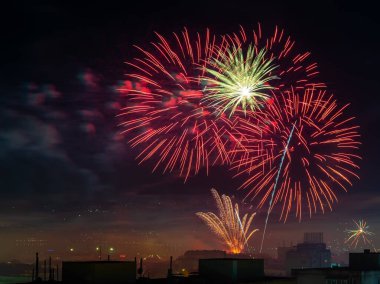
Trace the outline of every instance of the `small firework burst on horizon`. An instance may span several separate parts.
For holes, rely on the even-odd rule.
[[[345,241],[346,244],[349,244],[350,247],[356,248],[360,240],[361,241],[362,241],[364,245],[371,245],[373,246],[372,242],[369,238],[375,234],[369,230],[369,226],[365,220],[361,220],[357,221],[353,220],[355,227],[354,229],[346,230],[346,232],[348,235],[347,239]]]

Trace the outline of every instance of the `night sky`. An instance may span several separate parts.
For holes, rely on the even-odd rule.
[[[64,1],[14,1],[1,7],[0,122],[0,261],[15,259],[30,261],[35,250],[63,258],[78,258],[95,254],[95,246],[115,247],[117,255],[123,253],[130,257],[137,255],[158,254],[164,257],[181,255],[186,249],[204,249],[223,248],[194,213],[215,209],[209,189],[214,186],[222,193],[233,195],[238,202],[245,194],[236,190],[241,183],[226,167],[212,167],[208,178],[204,171],[184,184],[182,179],[173,174],[152,173],[149,164],[138,166],[134,159],[136,154],[120,136],[116,116],[122,103],[117,89],[124,80],[127,67],[124,62],[136,54],[134,46],[155,40],[154,30],[166,36],[179,31],[185,26],[194,31],[203,31],[208,27],[216,33],[226,33],[237,30],[240,24],[248,29],[254,28],[258,22],[269,28],[279,25],[291,35],[300,50],[311,51],[313,59],[319,64],[320,76],[341,103],[351,102],[347,113],[357,118],[362,138],[360,180],[356,180],[348,193],[338,192],[339,203],[335,204],[333,212],[318,213],[312,219],[304,218],[301,223],[291,217],[286,224],[278,222],[278,212],[273,212],[268,228],[265,252],[275,255],[275,246],[300,241],[305,231],[323,231],[327,242],[338,255],[344,248],[345,229],[351,227],[353,219],[366,219],[375,235],[372,240],[380,248],[380,198],[378,185],[380,153],[379,149],[380,97],[378,87],[378,72],[380,64],[380,25],[377,7],[362,2],[350,4],[345,1],[317,1],[305,3],[278,1],[232,1],[228,2],[196,1],[157,2],[153,4],[146,1],[91,1],[79,3]],[[262,230],[266,210],[259,212],[253,224]],[[261,236],[259,232],[250,243],[256,248]],[[254,209],[248,204],[242,207],[246,211]]]

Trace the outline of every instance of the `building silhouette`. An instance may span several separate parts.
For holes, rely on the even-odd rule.
[[[103,284],[107,283],[114,284],[121,284],[136,283],[136,261],[64,261],[62,264],[62,283],[99,284]]]
[[[304,235],[304,239],[302,243],[298,243],[296,246],[286,247],[282,247],[278,248],[278,260],[281,261],[287,274],[290,275],[292,269],[299,268],[325,268],[331,266],[331,251],[327,249],[326,245],[323,241],[323,233],[319,232],[305,232]]]
[[[199,259],[199,275],[207,281],[205,282],[226,283],[248,282],[264,278],[264,259],[228,258],[223,258],[217,259]]]
[[[292,270],[292,274],[297,280],[297,284],[376,284],[380,283],[380,253],[372,252],[366,250],[362,253],[349,253],[349,267],[320,268],[298,269]]]
[[[176,273],[188,273],[197,272],[199,267],[198,265],[200,259],[221,258],[226,258],[228,254],[224,251],[218,250],[187,250],[183,255],[178,257],[175,261],[174,268]]]
[[[327,267],[328,259],[330,253],[323,241],[323,234],[306,233],[304,237],[304,242],[292,247],[285,254],[285,261],[293,261],[295,266],[291,270],[291,275],[285,277],[281,276],[267,275],[264,270],[264,258],[249,258],[236,256],[232,257],[222,251],[189,251],[185,253],[186,258],[193,260],[198,259],[198,272],[183,274],[173,272],[172,256],[167,262],[167,273],[165,277],[153,279],[144,275],[145,268],[142,257],[138,263],[136,258],[132,261],[63,261],[62,266],[62,283],[99,284],[111,283],[116,284],[195,284],[238,284],[243,283],[262,284],[266,283],[277,284],[380,284],[380,253],[365,250],[361,253],[349,253],[349,265],[345,267]],[[49,260],[49,271],[52,275],[41,277],[41,269],[38,255],[37,253],[33,277],[33,282],[42,283],[46,278],[46,284],[58,280],[59,266],[54,269]],[[42,267],[47,268],[47,260]],[[320,267],[305,267],[314,265]]]

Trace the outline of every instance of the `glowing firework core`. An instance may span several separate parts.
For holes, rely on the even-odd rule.
[[[203,101],[215,108],[219,114],[226,112],[231,116],[239,106],[245,113],[247,109],[255,110],[261,107],[270,96],[268,91],[275,88],[268,83],[274,79],[279,78],[270,74],[277,66],[273,66],[273,59],[265,59],[265,48],[258,52],[250,45],[245,53],[241,47],[232,46],[234,47],[219,52],[218,56],[210,62],[210,66],[205,68],[207,74],[204,78],[208,85],[205,90],[207,95]]]
[[[242,86],[244,87],[241,87],[239,91],[241,95],[242,96],[248,98],[250,98],[252,96],[251,91],[252,90],[248,87]]]

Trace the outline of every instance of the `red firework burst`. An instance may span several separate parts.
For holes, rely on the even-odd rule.
[[[187,179],[190,175],[198,173],[201,168],[205,167],[207,172],[210,165],[229,163],[229,144],[234,141],[231,130],[235,122],[223,116],[217,118],[208,107],[201,104],[201,100],[204,95],[204,84],[202,80],[202,69],[214,52],[216,39],[208,30],[204,35],[197,33],[193,40],[186,28],[179,34],[174,33],[170,40],[157,33],[158,41],[152,42],[150,48],[146,49],[137,46],[142,55],[127,63],[133,69],[128,75],[132,80],[126,88],[121,88],[122,93],[128,98],[127,105],[119,116],[124,120],[119,124],[122,126],[131,146],[139,149],[138,159],[141,163],[149,159],[155,160],[153,171],[160,167],[166,172],[176,171]]]
[[[224,42],[228,45],[233,44],[244,47],[251,44],[253,42],[256,54],[261,50],[266,50],[266,60],[273,60],[273,64],[277,66],[272,75],[278,76],[278,80],[275,80],[275,88],[280,91],[287,90],[291,87],[297,90],[302,90],[308,88],[316,88],[325,87],[324,83],[317,81],[317,76],[319,73],[317,64],[310,59],[311,52],[298,52],[295,47],[296,43],[284,30],[276,26],[273,31],[269,36],[265,36],[266,32],[264,32],[260,23],[258,23],[257,28],[251,32],[247,33],[245,29],[241,27],[239,32],[224,36]]]
[[[241,142],[244,148],[232,151],[235,161],[232,167],[238,170],[238,175],[248,174],[248,177],[241,187],[249,190],[246,198],[259,198],[258,207],[262,207],[274,194],[270,210],[277,204],[281,204],[282,208],[280,218],[285,221],[294,204],[296,216],[301,220],[304,203],[306,203],[310,217],[320,209],[323,213],[326,208],[332,209],[332,205],[337,199],[336,190],[340,188],[347,192],[347,186],[351,184],[352,178],[359,178],[355,171],[359,168],[357,162],[360,158],[357,151],[360,144],[358,131],[358,127],[353,123],[354,117],[344,117],[344,111],[348,105],[339,107],[332,95],[328,96],[324,90],[307,89],[300,94],[295,90],[285,93],[273,98],[267,105],[265,113],[251,113],[251,117],[239,123],[235,130],[244,134]]]

